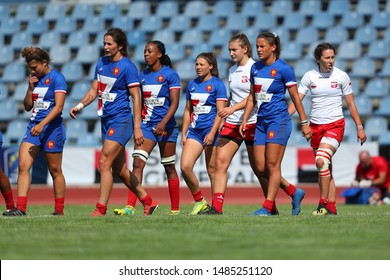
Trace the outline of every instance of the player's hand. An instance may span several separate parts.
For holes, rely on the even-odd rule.
[[[361,180],[359,183],[359,187],[364,188],[368,188],[372,186],[372,181],[370,180]]]

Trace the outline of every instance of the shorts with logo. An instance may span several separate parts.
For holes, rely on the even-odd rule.
[[[177,126],[170,128],[166,128],[166,129],[162,135],[155,135],[154,133],[154,129],[155,125],[146,123],[141,123],[141,128],[143,135],[144,138],[149,139],[155,142],[177,142],[179,131],[179,130]]]
[[[318,149],[322,138],[325,137],[336,139],[340,144],[343,138],[345,126],[345,119],[343,118],[341,119],[331,123],[325,124],[317,124],[310,122],[310,127],[312,131],[312,137],[310,143],[311,147],[314,149]]]
[[[193,139],[197,141],[203,146],[204,146],[204,139],[209,132],[211,131],[211,127],[207,129],[197,129],[190,127],[186,135],[187,139]],[[218,133],[216,133],[212,146],[216,146],[217,144],[218,137]]]
[[[39,136],[31,136],[31,129],[38,124],[34,122],[30,122],[26,130],[26,132],[21,142],[25,142],[30,143],[40,148],[44,151],[50,153],[55,153],[63,151],[64,144],[66,140],[66,134],[65,127],[63,122],[52,122],[46,125],[42,131]]]
[[[226,122],[225,122],[220,133],[220,138],[224,137],[230,139],[235,139],[239,141],[243,141],[243,140],[248,144],[254,145],[253,144],[253,142],[255,137],[256,125],[255,123],[251,124],[247,124],[245,128],[244,137],[242,137],[239,131],[240,125],[231,124]]]
[[[292,130],[292,124],[290,116],[286,117],[270,118],[258,117],[257,121],[256,126],[255,140],[254,145],[266,145],[266,143],[273,143],[282,145],[286,146]]]
[[[133,115],[128,116],[130,117],[118,119],[106,118],[101,118],[101,123],[102,141],[109,140],[114,141],[120,143],[124,147],[131,138],[133,134]]]

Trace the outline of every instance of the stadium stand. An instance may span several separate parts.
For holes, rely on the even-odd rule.
[[[21,108],[27,74],[25,65],[20,61],[20,50],[27,45],[37,45],[49,51],[52,59],[53,66],[59,69],[67,78],[70,95],[69,102],[74,102],[75,90],[81,85],[87,87],[93,78],[94,66],[103,48],[102,39],[107,27],[116,25],[126,31],[129,40],[130,56],[140,70],[140,66],[144,67],[143,49],[146,41],[154,39],[163,41],[178,73],[181,77],[183,85],[182,93],[188,81],[195,77],[194,60],[198,52],[213,51],[218,55],[219,70],[223,79],[227,85],[227,70],[231,61],[227,48],[227,42],[234,33],[242,31],[248,35],[254,48],[253,54],[256,60],[255,39],[260,32],[269,30],[278,34],[282,43],[281,57],[293,66],[298,79],[308,70],[316,66],[311,52],[319,41],[327,41],[337,45],[336,66],[349,73],[353,81],[352,85],[359,111],[364,121],[373,115],[384,117],[389,124],[390,118],[388,108],[390,73],[390,1],[382,0],[295,0],[264,1],[250,0],[197,0],[193,1],[175,0],[154,1],[134,0],[125,5],[110,1],[96,3],[73,0],[50,1],[46,0],[20,1],[0,0],[0,79],[1,91],[0,100],[9,99],[16,102],[17,108]],[[82,116],[90,125],[98,119],[95,104],[87,107]],[[17,109],[16,118],[27,120],[30,114]],[[94,139],[87,139],[83,145],[95,143]],[[10,118],[1,126],[3,131]],[[349,118],[349,112],[345,109],[345,115]]]

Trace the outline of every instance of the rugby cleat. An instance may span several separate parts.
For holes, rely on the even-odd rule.
[[[257,210],[258,211],[253,212],[250,214],[248,215],[253,216],[272,216],[272,215],[268,210],[263,207]]]
[[[312,215],[319,216],[323,216],[328,214],[329,212],[327,208],[323,204],[319,204],[317,209],[313,212],[312,211]]]
[[[26,212],[23,211],[19,209],[15,208],[14,209],[5,211],[3,214],[3,216],[11,217],[16,216],[25,216],[27,215]]]
[[[130,205],[127,205],[121,209],[114,209],[114,214],[117,215],[130,215],[130,216],[134,215],[135,209],[134,207]]]
[[[206,198],[202,198],[202,200],[198,202],[195,202],[192,210],[190,214],[191,215],[198,215],[200,212],[205,211],[209,209],[209,205],[208,205],[206,200],[204,199]]]
[[[218,212],[213,206],[208,209],[204,211],[199,212],[199,215],[221,215],[224,213],[222,212]]]
[[[297,188],[295,193],[292,197],[292,203],[291,201],[292,207],[292,215],[299,215],[299,214],[301,210],[301,203],[305,195],[305,193],[303,189]]]
[[[169,216],[175,216],[180,214],[180,210],[170,210],[168,213]]]
[[[157,201],[153,200],[151,201],[153,202],[149,205],[144,205],[144,216],[152,215],[157,209],[158,207],[159,206]]]
[[[89,216],[95,217],[98,216],[104,216],[107,215],[102,213],[97,209],[95,209]]]

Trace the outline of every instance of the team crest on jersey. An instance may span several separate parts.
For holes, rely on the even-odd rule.
[[[54,142],[50,140],[51,141],[48,141],[47,145],[48,149],[50,149],[54,148]]]
[[[206,91],[210,92],[212,89],[212,85],[207,85],[206,87]]]
[[[268,134],[268,139],[273,139],[275,135],[274,131],[270,131]]]
[[[313,89],[315,89],[317,87],[316,84],[312,84],[310,87]]]
[[[336,81],[332,82],[331,83],[331,88],[337,88],[338,86],[338,82]]]
[[[45,85],[49,85],[50,83],[50,78],[47,78],[45,81]]]
[[[117,67],[115,67],[113,71],[113,73],[115,76],[119,74],[119,68]]]
[[[159,75],[158,78],[157,78],[159,83],[162,83],[164,79],[164,76],[163,75]]]
[[[108,136],[110,136],[114,135],[115,130],[112,128],[110,128],[108,132]]]
[[[277,73],[276,69],[273,68],[270,73],[271,77],[275,77]]]
[[[244,83],[248,83],[249,80],[247,76],[242,76],[241,82]]]

